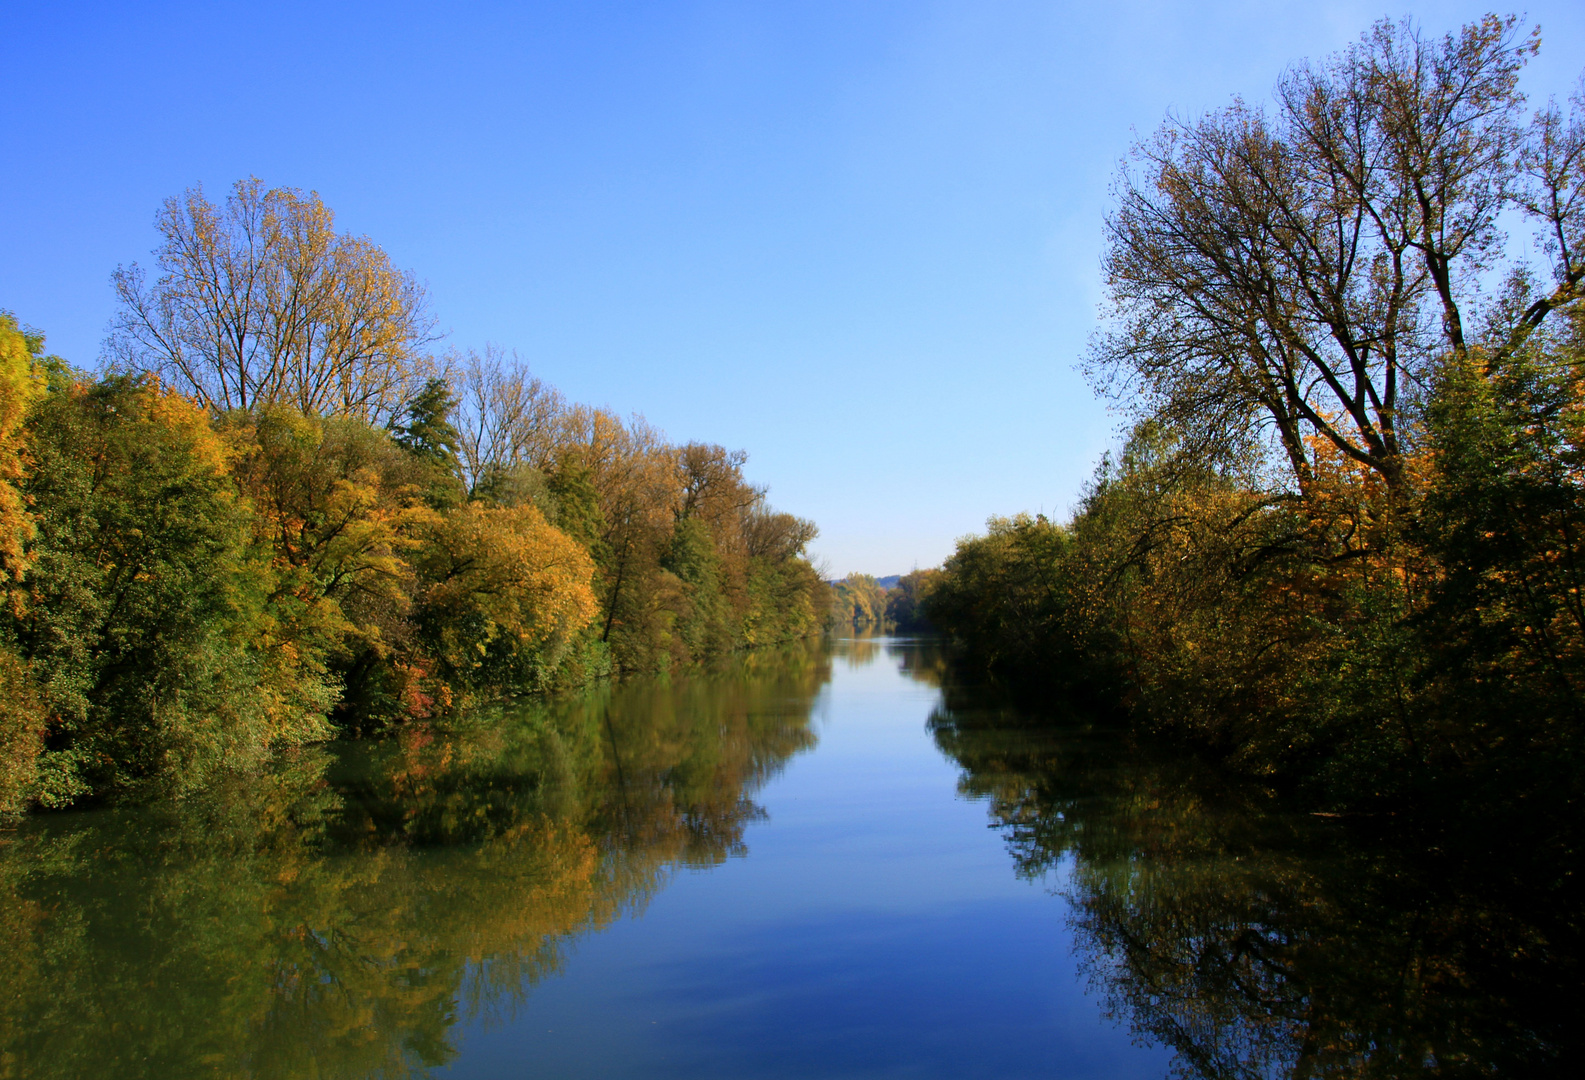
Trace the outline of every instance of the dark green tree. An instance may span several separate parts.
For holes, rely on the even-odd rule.
[[[424,484],[427,501],[438,507],[450,506],[462,501],[464,491],[458,454],[459,435],[451,420],[458,402],[448,382],[440,377],[429,378],[390,428],[394,441],[426,469],[428,483]]]

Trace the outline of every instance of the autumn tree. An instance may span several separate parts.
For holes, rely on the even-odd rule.
[[[15,486],[22,475],[22,439],[23,423],[29,409],[43,390],[41,373],[36,368],[43,346],[42,335],[22,329],[10,313],[0,310],[0,573],[13,580],[20,578],[23,565],[22,543],[31,529],[23,502]]]
[[[17,486],[23,475],[23,422],[42,389],[36,361],[44,346],[42,336],[22,329],[11,314],[0,310],[0,581],[9,589],[21,579],[26,562],[23,542],[32,537],[33,523]],[[34,779],[36,758],[42,747],[43,717],[32,675],[8,642],[0,637],[0,816],[19,810]]]
[[[755,505],[763,496],[763,490],[747,485],[741,471],[748,458],[746,451],[729,451],[719,445],[693,442],[679,448],[677,453],[682,482],[681,496],[676,512],[679,518],[701,516],[718,525]]]
[[[803,556],[808,545],[818,537],[818,528],[813,522],[788,513],[774,511],[760,503],[750,508],[743,521],[744,542],[750,557],[774,560],[785,560]]]
[[[316,193],[287,188],[266,189],[256,177],[237,182],[222,207],[210,202],[198,186],[165,201],[154,222],[162,240],[154,253],[158,274],[152,281],[138,265],[119,267],[111,278],[120,304],[108,343],[110,359],[123,370],[152,372],[214,412],[285,403],[309,415],[347,415],[377,423],[393,417],[421,385],[429,365],[423,349],[436,337],[422,287],[369,239],[336,232],[333,215]]]
[[[676,457],[662,433],[639,416],[626,423],[606,410],[577,406],[567,412],[560,425],[558,466],[581,471],[597,501],[601,531],[593,542],[600,560],[601,640],[614,645],[634,666],[653,664],[675,597],[669,583],[658,577],[672,536],[681,483]]]
[[[835,584],[833,592],[833,615],[842,626],[863,627],[884,625],[886,616],[887,592],[871,574],[851,573]]]
[[[1527,119],[1517,80],[1539,39],[1494,16],[1434,41],[1410,23],[1381,22],[1342,55],[1289,69],[1269,110],[1240,103],[1193,122],[1173,122],[1141,145],[1119,181],[1105,264],[1116,311],[1092,351],[1093,373],[1115,390],[1136,391],[1137,420],[1120,452],[1105,458],[1069,523],[993,518],[987,535],[962,541],[931,590],[926,611],[969,664],[1028,689],[1080,691],[1153,732],[1173,735],[1232,766],[1320,800],[1363,809],[1444,800],[1577,799],[1585,699],[1585,472],[1585,401],[1580,381],[1585,325],[1585,97],[1575,96],[1571,118],[1551,102]],[[1529,267],[1501,231],[1517,222],[1533,225],[1550,267]]]
[[[471,694],[513,692],[542,687],[578,633],[595,618],[598,606],[590,584],[595,567],[586,550],[548,523],[535,507],[491,508],[475,502],[456,509],[432,525],[416,561],[422,584],[413,616],[426,651],[439,665],[438,676],[449,689]]]
[[[1253,437],[1269,437],[1300,490],[1314,479],[1311,435],[1400,488],[1412,434],[1405,420],[1442,357],[1484,347],[1490,357],[1516,347],[1559,306],[1578,294],[1585,264],[1585,132],[1578,106],[1571,121],[1550,104],[1526,125],[1518,74],[1539,45],[1536,33],[1521,35],[1517,19],[1489,16],[1439,40],[1427,39],[1411,21],[1378,23],[1359,43],[1320,63],[1296,65],[1281,79],[1271,111],[1238,102],[1197,120],[1175,120],[1134,148],[1133,164],[1119,175],[1104,264],[1115,315],[1090,356],[1094,375],[1115,390],[1137,390],[1142,411],[1182,429],[1204,453]],[[1547,279],[1530,276],[1504,252],[1499,217],[1512,210],[1536,225],[1555,265]],[[1480,282],[1511,267],[1511,317],[1479,335]]]
[[[274,577],[269,600],[280,632],[307,661],[330,671],[341,685],[340,714],[354,726],[367,726],[399,714],[408,676],[398,665],[409,659],[412,631],[410,613],[417,581],[411,560],[439,514],[424,499],[431,466],[403,449],[389,433],[350,418],[307,416],[286,405],[227,414],[218,425],[229,444],[232,481],[253,509],[250,522],[255,541],[273,555]]]
[[[453,359],[454,379],[459,391],[455,420],[461,470],[471,496],[498,497],[515,482],[521,484],[524,469],[543,475],[554,469],[561,422],[568,408],[560,393],[532,375],[516,356],[491,345],[482,353],[471,351]]]
[[[689,609],[682,634],[696,655],[728,648],[736,635],[734,625],[747,607],[750,570],[747,525],[750,515],[764,501],[765,491],[746,482],[742,470],[748,455],[743,451],[729,451],[720,445],[692,442],[676,449],[681,488],[674,512],[676,520],[666,566],[684,582]]]
[[[147,377],[117,376],[96,384],[70,381],[52,390],[30,415],[27,436],[33,462],[24,487],[36,521],[21,601],[4,614],[4,633],[33,668],[49,718],[35,797],[45,805],[65,805],[83,797],[122,798],[187,792],[205,786],[222,770],[256,766],[268,750],[328,736],[324,715],[335,694],[318,669],[281,637],[270,599],[276,575],[252,545],[251,512],[228,474],[229,450],[200,408]]]

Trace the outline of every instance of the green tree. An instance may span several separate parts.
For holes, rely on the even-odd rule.
[[[922,615],[953,638],[967,661],[1001,676],[1041,681],[1043,676],[1058,677],[1070,668],[1073,655],[1071,595],[1068,588],[1070,531],[1041,517],[1020,516],[990,519],[986,535],[961,539],[924,600]]]
[[[254,767],[271,748],[324,737],[331,689],[275,636],[268,600],[273,580],[268,561],[254,554],[249,515],[228,474],[226,450],[201,411],[147,379],[119,376],[95,385],[73,383],[49,394],[29,419],[28,446],[34,462],[24,487],[37,521],[21,601],[7,615],[9,636],[36,673],[50,717],[36,795],[45,806],[62,806],[84,797],[123,798],[187,792],[203,786],[221,769]]]
[[[453,506],[462,501],[465,494],[461,478],[461,466],[458,455],[459,435],[451,420],[458,402],[446,379],[430,378],[406,406],[398,422],[393,423],[390,429],[397,445],[409,454],[424,470],[423,484],[426,501],[437,509]]]
[[[1534,336],[1524,347],[1489,363],[1482,357],[1448,358],[1428,409],[1432,462],[1425,484],[1428,492],[1416,536],[1439,568],[1412,623],[1425,681],[1427,734],[1444,766],[1462,770],[1470,760],[1505,760],[1508,771],[1523,767],[1524,760],[1562,763],[1585,748],[1585,487],[1580,480],[1585,458],[1585,405],[1577,381],[1585,365],[1585,303],[1575,301],[1561,312],[1567,321],[1553,333]]]
[[[723,590],[723,566],[708,525],[699,516],[684,516],[677,522],[671,544],[661,565],[682,583],[683,602],[680,606],[675,631],[687,657],[701,658],[727,651],[733,643],[732,613]]]
[[[932,569],[915,570],[900,577],[897,585],[887,597],[886,617],[899,631],[915,631],[929,629],[931,624],[926,613],[926,605],[932,585],[940,577],[940,571]]]

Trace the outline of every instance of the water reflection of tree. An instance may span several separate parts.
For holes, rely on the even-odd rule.
[[[843,636],[835,641],[835,653],[851,669],[863,668],[874,662],[882,653],[886,637],[884,633],[870,628],[864,628]]]
[[[948,679],[949,663],[944,643],[932,635],[915,635],[902,637],[889,644],[887,650],[888,656],[898,661],[900,671],[911,680],[932,687],[942,687]]]
[[[410,730],[397,740],[302,754],[269,775],[239,780],[215,797],[157,811],[98,811],[45,820],[0,840],[0,953],[7,961],[0,993],[0,1077],[408,1076],[452,1058],[451,1031],[460,1019],[510,1014],[537,981],[561,967],[567,942],[647,903],[677,866],[707,867],[743,850],[744,827],[762,813],[750,796],[794,754],[811,746],[809,706],[830,672],[824,655],[810,651],[703,677],[621,687],[574,701],[526,706],[498,719],[445,730]]]
[[[1561,839],[1494,829],[1431,832],[1403,822],[1341,822],[1275,812],[1261,794],[1219,786],[1189,763],[1159,760],[1080,723],[1045,731],[1017,726],[1014,715],[942,709],[931,721],[938,744],[963,766],[962,790],[988,800],[1022,876],[1052,878],[1071,902],[1082,960],[1116,1015],[1175,1050],[1178,1074],[1203,1077],[1512,1076],[1578,1075],[1585,1042],[1577,1023],[1582,906],[1573,850]]]

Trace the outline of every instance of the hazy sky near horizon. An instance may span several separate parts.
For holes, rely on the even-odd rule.
[[[12,71],[0,103],[10,162],[0,174],[0,305],[48,334],[50,348],[81,367],[94,367],[114,305],[108,277],[118,263],[148,262],[160,200],[198,183],[216,200],[241,176],[320,192],[342,229],[369,236],[426,284],[448,348],[510,347],[571,399],[644,416],[673,437],[747,449],[750,479],[769,485],[773,504],[819,523],[816,551],[831,572],[891,573],[936,564],[992,513],[1066,512],[1121,423],[1076,371],[1103,299],[1098,268],[1110,179],[1135,135],[1242,97],[1264,101],[1285,64],[1343,48],[1379,16],[1409,14],[1440,35],[1488,9],[1459,1],[1386,9],[1370,3],[1045,3],[1011,0],[449,4],[12,3],[0,15]],[[1525,9],[1544,41],[1523,82],[1534,100],[1570,94],[1585,68],[1585,4],[1548,0]]]

